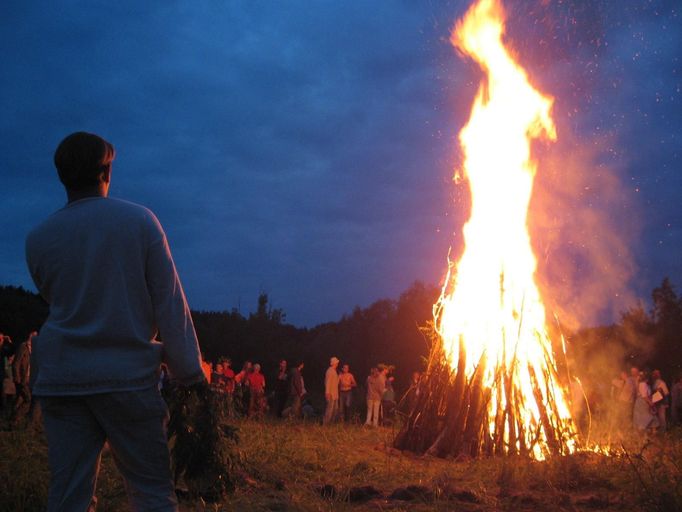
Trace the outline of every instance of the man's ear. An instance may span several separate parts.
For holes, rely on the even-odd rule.
[[[110,183],[111,171],[111,165],[107,165],[103,170],[100,175],[100,178],[102,182],[108,184]]]

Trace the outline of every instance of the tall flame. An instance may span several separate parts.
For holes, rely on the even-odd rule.
[[[551,342],[547,334],[545,310],[534,276],[537,263],[531,247],[527,224],[527,214],[536,168],[530,153],[530,141],[535,138],[556,139],[556,133],[551,114],[553,99],[537,91],[529,82],[526,73],[514,60],[503,44],[504,13],[499,0],[479,0],[455,27],[450,40],[453,45],[480,65],[486,76],[477,93],[468,122],[458,135],[464,154],[463,168],[471,193],[471,215],[463,229],[465,248],[454,272],[449,272],[440,298],[434,309],[436,327],[452,367],[457,368],[463,361],[468,380],[478,371],[484,387],[491,390],[488,405],[488,425],[491,435],[499,431],[500,413],[513,407],[519,425],[504,430],[504,438],[514,452],[521,445],[530,447],[534,456],[539,459],[552,450],[551,442],[560,434],[564,439],[562,452],[575,450],[574,431],[566,393],[559,383]]]

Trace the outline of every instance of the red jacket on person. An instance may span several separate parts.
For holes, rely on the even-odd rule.
[[[249,386],[252,392],[263,392],[265,385],[265,379],[264,374],[260,373],[253,372],[247,375],[247,379],[249,383]]]

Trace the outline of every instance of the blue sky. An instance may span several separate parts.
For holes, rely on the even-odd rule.
[[[165,228],[192,308],[251,311],[261,290],[297,325],[315,325],[385,297],[395,298],[415,280],[437,284],[444,274],[448,248],[462,243],[458,236],[466,214],[466,189],[450,181],[460,156],[455,137],[466,119],[481,74],[472,63],[462,59],[447,43],[450,29],[469,2],[350,1],[224,2],[30,2],[10,0],[0,8],[0,50],[3,57],[0,79],[0,180],[5,214],[0,218],[0,282],[33,288],[23,262],[23,239],[30,228],[65,202],[52,162],[53,149],[66,134],[79,130],[96,132],[117,147],[111,195],[142,203],[156,212]],[[586,323],[607,321],[666,277],[682,286],[682,175],[680,165],[682,114],[682,26],[675,1],[536,1],[508,2],[508,41],[538,87],[554,97],[559,142],[539,147],[540,164],[535,225],[541,280],[551,296],[550,307]]]

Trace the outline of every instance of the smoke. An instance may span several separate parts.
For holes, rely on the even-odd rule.
[[[538,258],[537,281],[549,313],[556,315],[561,323],[573,331],[585,326],[600,325],[617,321],[623,312],[636,304],[636,298],[629,288],[629,284],[635,273],[635,263],[630,249],[637,240],[641,229],[636,213],[638,208],[632,192],[625,187],[621,179],[623,164],[613,157],[613,143],[608,136],[579,139],[569,128],[558,123],[558,142],[541,147],[538,155],[539,163],[529,210],[529,227],[534,250]],[[555,115],[559,120],[567,117]]]

